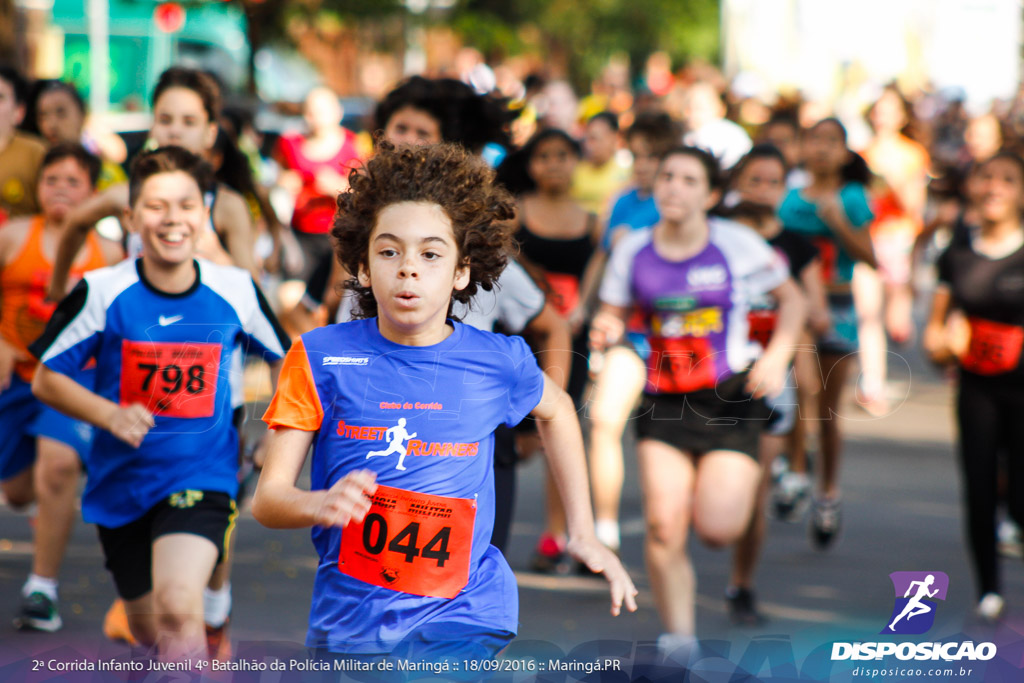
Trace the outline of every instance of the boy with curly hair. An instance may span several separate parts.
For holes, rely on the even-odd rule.
[[[539,368],[522,339],[480,331],[448,318],[454,301],[467,302],[479,288],[490,289],[504,268],[511,243],[509,230],[498,226],[513,216],[513,199],[492,183],[493,174],[483,161],[452,145],[396,148],[385,142],[364,168],[351,173],[350,189],[339,197],[333,233],[340,260],[355,277],[347,283],[358,295],[362,318],[303,334],[287,355],[276,394],[264,418],[271,428],[266,463],[254,498],[253,515],[265,525],[278,528],[310,527],[319,558],[306,645],[355,657],[389,655],[406,658],[493,657],[514,637],[518,616],[515,579],[500,552],[488,543],[494,516],[493,431],[500,423],[514,425],[528,413],[536,418],[568,514],[572,555],[609,580],[613,614],[635,609],[635,588],[617,558],[594,538],[582,439],[572,402]],[[295,484],[312,444],[312,491],[300,490]]]

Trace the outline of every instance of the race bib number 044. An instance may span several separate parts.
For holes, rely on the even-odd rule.
[[[216,388],[222,349],[221,344],[199,343],[137,342],[124,340],[122,344],[122,369],[120,399],[121,406],[139,402],[156,415],[183,418],[198,418],[211,417],[215,411]]]
[[[454,598],[468,581],[476,509],[474,500],[424,494],[381,485],[373,496],[370,510],[361,523],[351,523],[343,529],[340,547],[339,568],[341,572],[372,585],[421,596],[447,598]]]

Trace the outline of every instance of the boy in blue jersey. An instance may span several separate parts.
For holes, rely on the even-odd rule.
[[[279,388],[264,418],[272,430],[267,445],[267,458],[253,503],[253,515],[264,525],[279,528],[313,527],[313,541],[319,555],[306,645],[351,656],[390,655],[409,658],[492,657],[514,636],[518,620],[515,579],[500,552],[488,543],[494,516],[493,431],[500,424],[514,425],[527,414],[535,416],[566,510],[570,533],[569,552],[595,572],[603,572],[611,584],[612,614],[635,609],[635,588],[616,556],[594,538],[581,433],[571,400],[538,366],[522,339],[484,332],[449,319],[453,301],[466,303],[480,288],[491,288],[506,262],[511,235],[497,224],[513,216],[512,198],[492,185],[492,171],[457,146],[399,147],[384,143],[365,168],[351,174],[350,190],[341,196],[332,234],[345,268],[358,275],[347,284],[357,293],[362,319],[313,330],[296,341],[284,362]],[[311,492],[295,486],[310,446],[313,450]]]
[[[203,619],[203,588],[226,551],[236,516],[238,433],[233,423],[229,371],[236,348],[258,354],[276,367],[290,344],[248,272],[195,259],[196,245],[209,216],[202,197],[213,178],[209,165],[180,147],[166,147],[141,156],[133,166],[126,221],[143,241],[142,257],[89,273],[59,306],[42,336],[30,349],[42,361],[33,381],[34,395],[56,409],[97,426],[82,508],[84,519],[97,524],[107,566],[125,606],[133,636],[144,645],[156,644],[165,660],[205,656],[206,643]],[[81,385],[69,376],[90,357],[97,363],[95,392]]]

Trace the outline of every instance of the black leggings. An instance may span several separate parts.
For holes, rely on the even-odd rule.
[[[963,493],[966,509],[967,538],[978,583],[979,596],[1000,590],[996,543],[996,516],[999,499],[998,490],[999,456],[1004,455],[1008,479],[1007,500],[1009,515],[1020,525],[1024,520],[1024,386],[995,382],[963,373],[961,379],[957,403],[960,437],[958,447],[963,480]]]

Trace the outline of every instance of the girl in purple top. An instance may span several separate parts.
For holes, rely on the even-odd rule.
[[[765,241],[745,226],[706,217],[717,196],[717,164],[711,155],[694,148],[676,148],[662,158],[653,189],[661,219],[655,227],[627,235],[614,250],[600,291],[601,307],[592,324],[591,345],[600,350],[620,338],[633,305],[643,312],[651,346],[644,397],[637,415],[638,453],[647,524],[646,557],[656,604],[667,631],[658,641],[663,650],[694,641],[695,577],[685,545],[691,524],[708,545],[725,546],[741,536],[751,517],[760,472],[756,458],[758,438],[767,414],[761,397],[779,394],[804,320],[805,302],[781,259]],[[779,302],[778,326],[762,355],[759,344],[750,341],[747,316],[751,299],[769,291]]]

